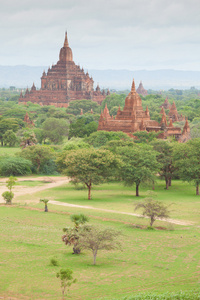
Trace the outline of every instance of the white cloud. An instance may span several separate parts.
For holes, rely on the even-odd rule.
[[[199,14],[200,4],[199,0],[98,0],[17,0],[8,0],[0,5],[0,26],[5,29],[0,32],[1,45],[0,50],[0,65],[10,64],[49,65],[58,60],[59,50],[63,44],[64,32],[67,28],[69,35],[69,41],[73,51],[75,62],[79,63],[87,68],[123,68],[134,69],[139,68],[143,69],[154,68],[172,68],[200,69],[199,53],[200,49],[200,21]]]

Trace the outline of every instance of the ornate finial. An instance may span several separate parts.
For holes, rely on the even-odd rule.
[[[131,92],[135,92],[136,91],[135,86],[134,78],[132,84]]]
[[[67,32],[66,30],[65,35],[64,47],[69,47],[69,45],[67,36]]]

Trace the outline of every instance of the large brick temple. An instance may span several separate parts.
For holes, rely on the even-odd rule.
[[[99,121],[98,130],[113,131],[122,131],[126,133],[131,136],[134,136],[134,132],[141,131],[145,131],[149,132],[153,131],[156,132],[160,132],[159,138],[166,138],[169,136],[173,136],[178,140],[182,142],[186,141],[190,136],[190,130],[189,125],[187,119],[184,126],[183,131],[178,127],[174,127],[172,118],[168,119],[163,108],[162,115],[162,119],[160,123],[154,120],[151,120],[148,108],[147,106],[144,112],[142,105],[142,101],[135,88],[135,84],[133,79],[131,91],[128,95],[125,100],[125,105],[123,110],[118,109],[116,117],[110,116],[109,111],[106,104],[104,111],[101,114]]]
[[[27,89],[24,95],[20,94],[19,103],[23,103],[25,104],[29,101],[43,105],[53,105],[57,107],[67,107],[70,101],[77,100],[86,99],[90,99],[100,104],[105,99],[106,95],[103,89],[102,93],[98,85],[95,91],[93,88],[94,80],[88,75],[90,74],[84,72],[83,67],[81,70],[80,66],[76,65],[73,60],[73,54],[68,42],[67,33],[66,31],[65,35],[64,46],[60,49],[59,60],[56,65],[52,65],[52,67],[48,69],[47,73],[43,72],[41,79],[41,89],[37,91],[34,83],[31,89]]]

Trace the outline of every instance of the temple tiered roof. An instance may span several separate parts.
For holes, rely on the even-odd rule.
[[[135,83],[133,79],[131,91],[128,95],[125,100],[125,105],[122,111],[119,106],[116,117],[114,118],[110,116],[109,111],[107,105],[105,106],[104,110],[101,114],[99,121],[98,130],[113,131],[122,131],[130,135],[134,136],[134,132],[147,130],[145,131],[149,132],[153,131],[155,132],[159,132],[159,138],[166,138],[169,136],[173,136],[178,140],[184,135],[186,131],[189,132],[189,123],[185,124],[186,128],[182,133],[180,127],[174,127],[172,123],[172,119],[170,119],[169,124],[163,107],[161,111],[162,117],[160,124],[156,121],[150,119],[150,114],[147,106],[144,112],[142,105],[142,101],[135,88]],[[190,138],[188,134],[187,139]]]
[[[94,92],[93,86],[94,82],[92,78],[89,74],[84,72],[83,67],[81,70],[80,66],[75,64],[73,60],[73,54],[68,42],[67,31],[65,34],[64,46],[60,49],[59,60],[55,65],[48,69],[47,73],[44,71],[41,78],[41,90],[36,90],[34,83],[30,91],[27,89],[25,95],[20,95],[19,103],[25,103],[25,104],[29,101],[43,105],[54,105],[58,107],[67,107],[70,101],[75,100],[90,99],[99,103],[99,104],[103,101],[106,96],[105,91],[101,92],[99,85]]]

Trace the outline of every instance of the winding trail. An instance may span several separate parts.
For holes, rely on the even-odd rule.
[[[41,186],[33,187],[19,186],[15,186],[14,189],[15,198],[19,196],[26,195],[34,194],[34,193],[49,189],[68,183],[71,180],[67,177],[19,177],[18,179],[18,183],[20,183],[20,181],[43,181],[45,184]],[[85,205],[78,205],[67,203],[51,200],[50,199],[49,203],[55,205],[63,206],[66,207],[70,207],[86,209],[91,210],[106,212],[116,214],[131,215],[129,216],[143,217],[142,215],[133,213],[125,212],[118,211],[114,210],[99,208],[94,207]],[[181,220],[169,219],[158,219],[161,221],[165,221],[173,224],[186,226],[195,224],[194,222]],[[0,203],[5,203],[1,195],[3,192],[7,190],[6,186],[1,186],[0,189]],[[1,180],[0,178],[0,183],[6,183],[7,178],[2,178]]]

